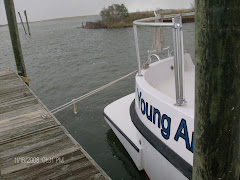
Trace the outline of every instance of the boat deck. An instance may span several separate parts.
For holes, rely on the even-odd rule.
[[[184,105],[189,107],[194,110],[194,104],[195,98],[194,100],[195,86],[195,73],[194,69],[193,69],[189,71],[185,71],[184,75],[185,85],[184,94],[185,92],[185,99],[187,103]],[[165,94],[174,99],[176,99],[175,84],[175,77],[173,74],[172,76],[168,76],[164,81],[158,84],[153,88],[155,88],[159,91]],[[163,85],[164,83],[164,87]]]
[[[160,61],[150,64],[149,68],[142,70],[143,79],[139,78],[137,83],[141,82],[141,86],[145,88],[150,94],[154,94],[155,98],[162,100],[167,103],[171,106],[186,114],[187,114],[193,118],[194,116],[195,91],[195,67],[192,61],[190,54],[185,54],[184,69],[183,77],[184,81],[183,83],[184,85],[183,91],[186,102],[183,106],[175,106],[176,100],[175,76],[174,67],[174,61],[173,56]]]
[[[110,179],[108,176],[76,141],[59,122],[56,118],[52,115],[46,119],[42,118],[41,113],[49,113],[49,111],[17,74],[13,72],[0,72],[0,179],[52,179]]]

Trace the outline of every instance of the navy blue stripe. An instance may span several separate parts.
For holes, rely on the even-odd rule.
[[[112,120],[104,113],[103,112],[104,115],[111,124],[117,129],[128,142],[132,145],[135,150],[139,153],[139,149],[126,135]]]
[[[192,166],[176,153],[166,145],[156,136],[142,123],[137,114],[135,108],[135,101],[134,99],[130,107],[130,113],[132,121],[135,126],[138,130],[149,143],[160,153],[176,168],[185,176],[189,179],[192,179]]]

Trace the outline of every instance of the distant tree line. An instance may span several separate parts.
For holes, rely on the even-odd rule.
[[[153,11],[149,11],[137,12],[129,13],[128,10],[124,4],[113,4],[107,8],[103,8],[100,13],[102,20],[99,20],[98,24],[96,25],[102,28],[120,28],[133,26],[133,21],[139,19],[147,18],[149,17],[153,17],[154,15]],[[194,0],[191,1],[193,1],[191,5],[192,7],[192,9],[191,10],[187,9],[160,9],[158,10],[161,15],[173,14],[186,13],[192,11],[194,7]],[[185,22],[192,22],[192,19],[195,18],[191,16],[183,18],[188,19],[190,20]]]
[[[128,10],[124,4],[114,4],[112,5],[107,8],[103,8],[100,13],[101,16],[103,21],[105,21],[107,23],[116,23],[121,21],[125,18],[129,16],[129,14]]]

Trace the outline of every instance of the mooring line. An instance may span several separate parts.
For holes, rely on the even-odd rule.
[[[90,96],[95,94],[100,91],[101,91],[106,88],[124,79],[137,72],[137,70],[136,70],[132,72],[113,81],[107,84],[92,91],[81,96],[58,107],[57,107],[50,111],[51,114],[54,114],[65,109],[70,106],[73,105],[78,102]],[[74,108],[74,113],[76,112],[76,108]]]

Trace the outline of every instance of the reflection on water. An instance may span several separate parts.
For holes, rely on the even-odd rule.
[[[138,171],[137,167],[136,167],[131,158],[127,152],[124,148],[120,141],[119,141],[117,137],[112,130],[109,130],[107,133],[107,141],[109,145],[111,148],[112,152],[112,156],[115,157],[120,160],[128,173],[128,174],[131,178],[132,179],[145,180],[146,178],[144,171],[142,171],[136,174],[137,173],[133,173],[137,171]],[[117,174],[117,170],[116,168],[116,172]],[[125,179],[124,177],[121,178]]]

